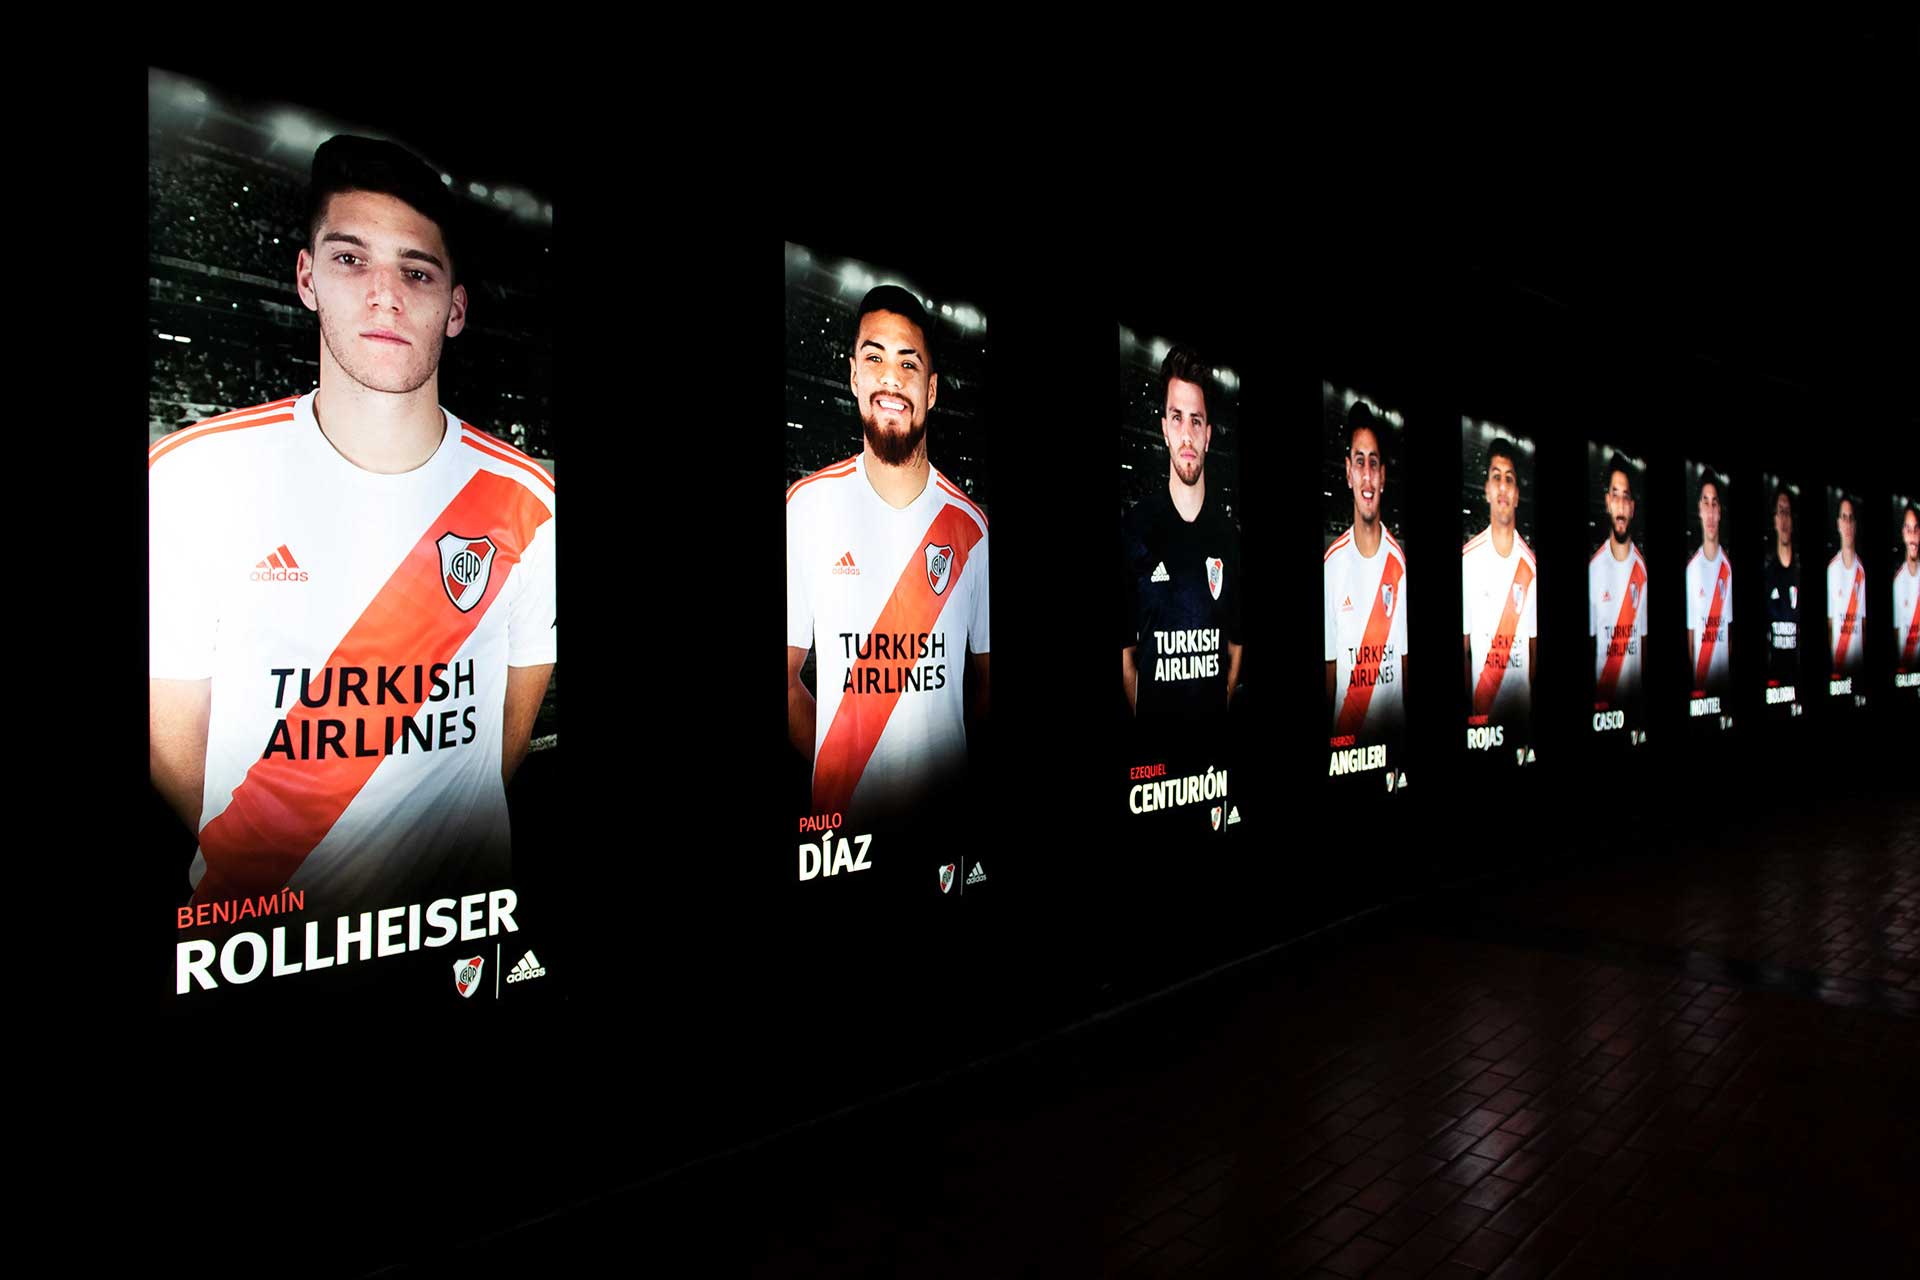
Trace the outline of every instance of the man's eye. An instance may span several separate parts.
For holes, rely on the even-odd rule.
[[[357,255],[345,252],[341,252],[334,255],[335,259],[345,265],[357,265],[359,260]]]
[[[917,370],[917,365],[911,361],[902,361],[902,368],[908,371],[913,371]]]
[[[409,269],[406,274],[421,283],[427,283],[431,281],[431,277],[427,272],[417,269]]]

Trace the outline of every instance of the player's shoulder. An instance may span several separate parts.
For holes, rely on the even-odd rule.
[[[838,483],[858,474],[859,455],[857,454],[807,475],[788,487],[786,500],[790,508],[798,502],[802,505],[809,505],[815,502],[829,500],[832,493],[845,487]]]
[[[1463,557],[1477,551],[1491,544],[1490,528],[1480,531],[1463,544],[1461,551]]]
[[[978,526],[980,534],[984,537],[988,531],[988,522],[985,510],[935,467],[930,481],[946,505],[958,508]]]
[[[1706,562],[1703,548],[1696,548],[1687,563],[1687,569],[1690,573],[1698,566],[1703,567]]]
[[[1330,566],[1342,552],[1351,547],[1353,539],[1351,526],[1337,538],[1328,547],[1323,555],[1323,563]]]
[[[1604,540],[1590,558],[1589,564],[1591,569],[1598,570],[1603,567],[1602,558],[1608,551],[1608,545]]]
[[[1402,547],[1392,533],[1382,524],[1383,543],[1388,553],[1395,559],[1399,561],[1403,570],[1406,568],[1406,558]]]
[[[1531,547],[1516,529],[1515,536],[1515,545],[1519,553],[1524,559],[1528,566],[1537,572],[1537,564],[1534,552]]]
[[[484,432],[463,420],[456,419],[465,461],[476,470],[485,470],[517,482],[551,509],[555,504],[555,482],[551,471],[539,460],[494,435]]]
[[[1632,560],[1635,565],[1644,571],[1647,567],[1645,559],[1638,544],[1636,542],[1632,547]]]
[[[298,396],[287,397],[209,417],[150,443],[148,461],[150,478],[157,474],[178,475],[203,466],[212,466],[240,454],[248,454],[260,446],[279,444],[291,438]],[[156,471],[156,464],[166,461],[167,466]]]

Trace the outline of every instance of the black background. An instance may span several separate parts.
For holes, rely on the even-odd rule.
[[[1760,779],[1814,802],[1826,777],[1891,772],[1892,700],[1843,719],[1818,702],[1792,724],[1746,715],[1709,757],[1685,747],[1678,640],[1648,657],[1653,740],[1634,760],[1596,758],[1587,721],[1588,659],[1545,644],[1584,633],[1584,557],[1583,492],[1586,439],[1625,439],[1648,457],[1653,545],[1682,546],[1682,458],[1725,460],[1737,492],[1755,494],[1763,467],[1799,478],[1811,522],[1826,484],[1857,488],[1870,514],[1917,485],[1912,413],[1902,418],[1915,252],[1892,193],[1905,167],[1894,121],[1911,118],[1912,32],[1838,29],[1625,41],[1582,63],[1609,104],[1634,86],[1633,110],[1547,120],[1512,88],[1568,52],[1477,50],[1465,90],[1454,44],[1427,55],[1461,105],[1536,121],[1528,137],[1477,121],[1407,161],[1405,123],[1330,114],[1348,77],[1306,78],[1207,133],[1036,149],[1031,138],[1085,139],[1078,103],[1012,103],[1005,119],[955,120],[872,145],[865,115],[829,116],[822,146],[732,132],[719,120],[653,133],[640,160],[579,139],[556,145],[557,241],[595,250],[569,290],[555,361],[570,429],[568,803],[566,909],[578,923],[571,1000],[528,1017],[469,1019],[436,1008],[373,1016],[347,1004],[287,1016],[157,1021],[136,989],[150,907],[115,891],[143,854],[125,839],[142,785],[138,597],[68,568],[111,564],[144,504],[143,481],[108,429],[75,431],[90,495],[44,480],[38,526],[72,538],[48,612],[69,624],[33,715],[52,784],[84,772],[112,792],[28,844],[27,871],[72,872],[83,893],[48,895],[57,1002],[48,1054],[62,1079],[42,1111],[57,1199],[87,1222],[105,1188],[140,1188],[114,1239],[76,1247],[159,1256],[191,1239],[197,1272],[340,1272],[445,1260],[444,1248],[914,1081],[964,1088],[942,1072],[1435,881],[1547,855],[1553,822],[1596,820],[1597,780],[1621,782],[1655,830],[1690,786]],[[846,249],[977,301],[993,324],[995,706],[1001,784],[954,807],[994,881],[957,911],[854,916],[827,896],[803,911],[790,893],[791,845],[759,843],[781,800],[744,726],[779,703],[780,596],[767,573],[781,537],[775,407],[775,254],[781,240]],[[1285,582],[1312,579],[1320,517],[1314,479],[1321,380],[1369,388],[1431,430],[1409,434],[1408,528],[1444,548],[1455,529],[1460,414],[1503,422],[1535,440],[1543,666],[1535,702],[1539,771],[1503,783],[1495,825],[1464,783],[1463,690],[1441,672],[1408,690],[1422,774],[1391,808],[1327,803],[1318,619],[1296,626]],[[1113,322],[1137,309],[1205,348],[1244,342],[1241,469],[1266,758],[1256,764],[1268,799],[1227,860],[1135,844],[1100,813],[1109,755],[1085,727],[1107,722],[1114,662],[1086,621],[1111,615],[1102,549],[1111,545]],[[137,295],[77,289],[52,265],[28,287],[95,342],[47,345],[50,398],[107,383],[137,422],[145,335]],[[1742,112],[1744,85],[1678,115],[1643,91],[1689,85],[1714,68],[1793,88],[1858,87],[1846,121],[1778,131]],[[637,106],[582,87],[550,104],[563,119],[685,111],[671,90]],[[130,138],[118,183],[108,149],[90,203],[138,216],[144,156]],[[1459,593],[1444,590],[1416,615],[1411,649],[1450,653]],[[1886,672],[1890,627],[1868,630],[1867,669]],[[1890,576],[1884,537],[1864,537],[1869,579]],[[1764,616],[1755,573],[1740,583],[1742,616]],[[144,68],[130,66],[121,112],[138,112]],[[1175,200],[1184,154],[1204,200]]]

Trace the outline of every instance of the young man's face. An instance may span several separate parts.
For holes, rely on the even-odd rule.
[[[872,311],[861,317],[850,358],[850,384],[867,444],[884,464],[899,466],[910,461],[924,438],[927,412],[937,399],[937,375],[929,372],[924,334],[911,320],[892,311]]]
[[[1839,506],[1837,525],[1842,550],[1851,555],[1854,549],[1855,535],[1855,512],[1851,500],[1843,499]]]
[[[1629,530],[1636,508],[1631,486],[1631,478],[1623,471],[1615,470],[1610,474],[1605,498],[1606,508],[1611,524],[1611,536],[1615,542],[1623,545],[1629,540]]]
[[[1920,516],[1913,508],[1909,508],[1904,515],[1902,526],[1902,535],[1905,546],[1906,563],[1911,564],[1920,563]]]
[[[1701,486],[1698,507],[1705,542],[1717,545],[1721,515],[1721,507],[1719,489],[1716,484],[1709,482]]]
[[[1205,458],[1210,442],[1210,422],[1207,415],[1203,388],[1196,383],[1173,377],[1167,382],[1166,401],[1163,410],[1163,432],[1169,452],[1173,472],[1182,483],[1191,486],[1198,482],[1204,470]]]
[[[1352,493],[1355,523],[1376,524],[1380,513],[1380,496],[1384,483],[1385,468],[1376,435],[1371,429],[1362,427],[1352,432],[1346,460],[1346,479]]]
[[[1490,458],[1485,488],[1485,494],[1492,524],[1502,528],[1512,528],[1515,522],[1519,492],[1519,484],[1514,461],[1505,455],[1495,455]]]
[[[359,385],[381,392],[406,393],[424,386],[436,373],[444,341],[462,331],[467,304],[466,289],[451,283],[448,252],[438,226],[406,202],[386,194],[356,191],[333,195],[310,248],[299,251],[296,282],[303,302],[319,315],[324,347],[334,363]]]
[[[1778,546],[1784,548],[1790,546],[1793,532],[1793,514],[1791,500],[1786,493],[1776,495],[1774,518],[1774,525],[1776,532]]]

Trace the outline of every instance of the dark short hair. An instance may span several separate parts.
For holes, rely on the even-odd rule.
[[[1487,455],[1487,464],[1490,471],[1494,458],[1506,457],[1517,472],[1518,452],[1513,442],[1503,437],[1497,437],[1489,443]]]
[[[317,236],[333,195],[360,190],[399,198],[437,225],[449,256],[449,279],[457,279],[460,256],[454,203],[443,182],[424,162],[403,147],[389,141],[343,134],[327,139],[314,154],[308,193],[307,220],[309,250],[317,252]]]
[[[883,284],[868,291],[856,311],[849,341],[849,356],[855,354],[854,348],[858,341],[860,323],[867,314],[881,312],[897,314],[914,324],[920,331],[922,338],[921,354],[930,375],[936,367],[931,319],[920,299],[909,290],[899,285]]]
[[[1629,493],[1631,495],[1634,473],[1631,465],[1625,456],[1616,451],[1611,457],[1605,475],[1606,487],[1610,488],[1611,476],[1616,472],[1624,474],[1627,478]]]
[[[1773,501],[1776,506],[1780,497],[1785,496],[1788,500],[1790,516],[1793,512],[1795,503],[1794,496],[1788,484],[1783,480],[1776,484],[1774,490]]]
[[[1201,390],[1204,408],[1211,422],[1211,412],[1207,402],[1211,392],[1211,370],[1196,350],[1188,346],[1176,344],[1168,352],[1162,363],[1160,374],[1162,392],[1161,401],[1164,413],[1171,382],[1176,379],[1196,384]]]
[[[1902,515],[1900,523],[1904,525],[1907,516],[1911,515],[1915,517],[1916,521],[1920,521],[1920,507],[1916,507],[1915,503],[1910,501],[1906,505]]]
[[[1850,492],[1842,490],[1840,491],[1834,504],[1834,513],[1837,520],[1842,502],[1854,508],[1856,520],[1858,519],[1858,503]]]
[[[1353,435],[1360,429],[1366,429],[1373,433],[1383,460],[1385,459],[1385,439],[1377,416],[1365,401],[1357,399],[1348,407],[1344,430],[1346,453],[1351,454]]]
[[[1716,498],[1722,498],[1725,487],[1717,473],[1711,467],[1703,467],[1702,474],[1697,486],[1697,497],[1703,494],[1706,486],[1712,483],[1716,492]]]

